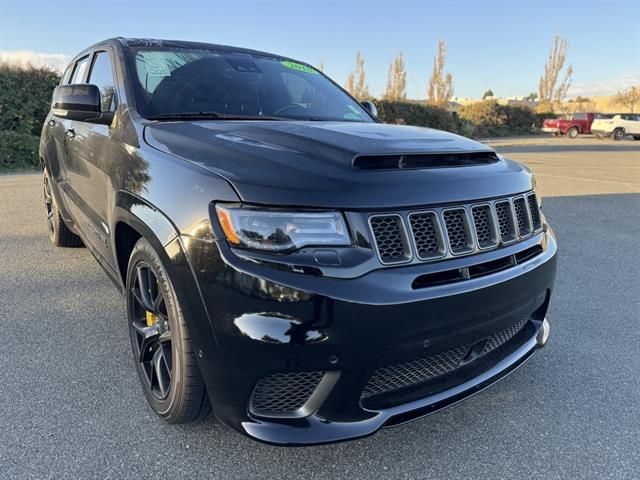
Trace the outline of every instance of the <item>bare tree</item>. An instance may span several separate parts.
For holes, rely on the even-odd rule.
[[[345,87],[353,96],[359,100],[364,100],[370,97],[368,86],[366,83],[366,75],[364,69],[364,61],[359,50],[356,55],[355,67],[353,72],[348,77]]]
[[[637,106],[640,106],[640,85],[636,86],[633,86],[622,92],[619,92],[613,97],[612,102],[614,105],[618,105],[623,107],[629,109],[630,113],[634,113]]]
[[[446,57],[446,51],[447,49],[445,40],[440,40],[438,46],[438,53],[434,60],[432,75],[429,81],[427,101],[429,104],[442,107],[447,107],[450,99],[453,97],[453,76],[449,73],[444,74],[444,69]]]
[[[404,60],[402,52],[399,52],[389,67],[388,79],[384,98],[390,100],[406,100],[406,73]]]
[[[565,71],[561,82],[559,81],[561,73],[566,62],[566,55],[569,45],[567,40],[557,35],[554,38],[552,47],[543,74],[540,79],[539,84],[538,99],[540,103],[540,108],[545,109],[549,109],[558,104],[566,97],[569,88],[571,84],[571,76],[573,72],[573,68],[570,64]]]

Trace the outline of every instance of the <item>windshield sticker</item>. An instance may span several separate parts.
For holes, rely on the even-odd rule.
[[[319,74],[316,70],[308,66],[294,62],[288,61],[281,61],[280,63],[284,66],[291,69],[306,73],[315,74]]]
[[[146,51],[148,52],[139,52],[139,54],[142,58],[149,76],[163,76],[161,77],[172,76],[167,62],[167,58],[164,52]]]

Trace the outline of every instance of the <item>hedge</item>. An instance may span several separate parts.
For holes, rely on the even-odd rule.
[[[40,137],[29,133],[24,133],[8,131],[0,131],[0,171],[10,171],[26,169],[37,168],[39,164],[38,151]]]

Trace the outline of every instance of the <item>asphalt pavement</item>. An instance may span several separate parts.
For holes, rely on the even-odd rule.
[[[542,208],[557,232],[560,251],[558,280],[551,306],[552,333],[549,344],[520,369],[490,389],[462,403],[405,426],[383,430],[369,438],[333,445],[293,449],[264,445],[241,436],[211,418],[196,424],[177,426],[165,424],[145,405],[130,352],[123,300],[86,249],[55,249],[47,239],[40,175],[0,175],[0,479],[251,478],[309,478],[638,479],[640,475],[640,193],[640,143],[550,139],[497,142],[496,147],[506,155],[524,161],[536,172],[544,198]]]

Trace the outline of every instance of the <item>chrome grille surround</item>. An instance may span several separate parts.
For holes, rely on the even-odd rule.
[[[369,224],[372,231],[377,253],[380,261],[384,264],[389,265],[405,263],[411,261],[412,255],[407,233],[402,217],[397,214],[391,214],[389,215],[373,215],[369,217]]]
[[[543,230],[543,219],[535,193],[531,191],[524,194],[461,205],[412,210],[407,212],[376,213],[369,215],[368,221],[379,260],[383,265],[398,265],[412,262],[414,258],[420,261],[430,261],[468,255],[490,250],[528,238]]]

